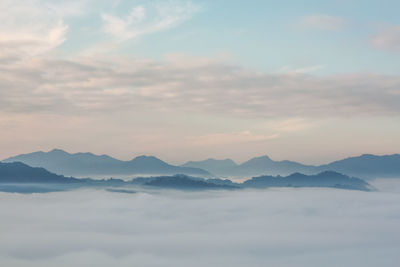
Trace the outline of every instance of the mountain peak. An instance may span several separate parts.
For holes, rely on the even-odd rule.
[[[256,164],[264,162],[271,162],[273,161],[269,156],[265,155],[264,156],[256,157],[249,160],[242,164],[245,165],[252,164]]]
[[[161,161],[161,160],[154,156],[140,155],[142,156],[138,156],[132,159],[131,161]]]
[[[265,155],[264,155],[262,156],[261,156],[253,158],[253,160],[265,160],[272,161],[272,160],[269,156]]]
[[[65,151],[61,149],[56,148],[51,150],[47,153],[52,154],[70,154]]]
[[[142,156],[138,156],[131,160],[130,163],[134,165],[146,166],[150,168],[151,167],[153,168],[157,166],[171,166],[165,162],[161,160],[156,157],[152,156],[140,155]]]

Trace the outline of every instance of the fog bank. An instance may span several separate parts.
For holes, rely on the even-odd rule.
[[[0,193],[0,266],[205,266],[382,266],[396,266],[400,260],[400,233],[398,229],[400,222],[400,181],[386,180],[374,184],[384,191],[364,192],[329,189],[285,189],[197,192],[184,192],[168,191],[148,193],[124,194],[99,190],[81,190],[70,192],[25,195]]]

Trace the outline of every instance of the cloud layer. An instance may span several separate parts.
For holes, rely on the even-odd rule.
[[[375,48],[380,49],[396,52],[400,52],[400,26],[396,24],[396,26],[387,27],[372,37],[372,44]]]
[[[100,191],[82,191],[36,195],[0,194],[0,232],[2,237],[0,241],[0,263],[5,266],[153,266],[319,266],[395,266],[399,260],[400,237],[398,233],[400,198],[399,192],[359,192],[326,189],[278,189],[262,191],[182,193],[175,192],[123,194]]]
[[[11,62],[0,66],[0,97],[1,111],[22,113],[43,112],[61,113],[78,112],[101,112],[106,113],[118,110],[128,112],[141,110],[191,112],[204,112],[214,114],[231,114],[239,116],[262,117],[287,117],[294,116],[313,117],[391,115],[400,115],[399,96],[400,77],[366,73],[314,77],[305,74],[281,73],[277,74],[261,73],[241,68],[217,61],[198,59],[185,60],[178,55],[177,59],[161,61],[142,61],[131,58],[126,60],[113,58],[95,59],[81,58],[73,61],[36,58],[28,60]]]
[[[217,114],[261,118],[292,117],[315,117],[400,115],[399,75],[389,76],[370,73],[357,73],[317,77],[309,75],[308,71],[322,68],[318,66],[293,71],[270,73],[245,69],[218,59],[189,57],[185,55],[169,55],[160,61],[140,60],[132,57],[113,54],[108,57],[97,54],[89,58],[75,56],[67,60],[45,54],[64,42],[68,28],[64,18],[81,14],[84,5],[77,2],[55,4],[44,0],[29,0],[19,4],[7,0],[1,2],[0,9],[9,11],[0,13],[3,23],[0,27],[0,46],[3,51],[0,57],[0,111],[4,113],[35,113],[50,112],[54,114],[76,114],[120,112],[131,114],[138,111],[183,112]],[[182,23],[199,10],[198,6],[189,1],[173,1],[163,2],[151,1],[131,8],[126,17],[117,12],[103,13],[103,29],[119,39],[124,40],[167,29]],[[343,19],[326,15],[314,15],[303,18],[303,23],[309,26],[334,30],[344,25]],[[374,37],[374,46],[395,49],[398,29],[394,27]]]

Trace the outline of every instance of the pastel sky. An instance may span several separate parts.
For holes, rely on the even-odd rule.
[[[22,153],[59,148],[72,152],[92,152],[127,159],[144,154],[157,156],[171,163],[182,163],[187,160],[199,160],[211,157],[219,159],[228,158],[241,162],[255,156],[267,155],[276,160],[289,159],[311,164],[321,163],[363,153],[386,154],[400,153],[400,2],[348,0],[320,1],[212,0],[145,0],[117,1],[95,0],[0,0],[0,158]]]

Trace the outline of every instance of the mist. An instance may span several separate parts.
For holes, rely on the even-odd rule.
[[[370,192],[310,188],[227,191],[183,192],[168,190],[127,194],[102,190],[86,190],[28,195],[0,193],[0,261],[3,266],[396,266],[400,259],[400,234],[398,230],[400,223],[400,181],[386,180],[374,184],[380,191]]]

